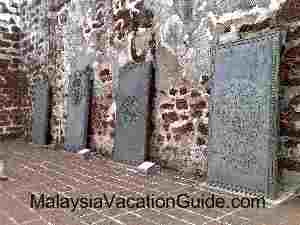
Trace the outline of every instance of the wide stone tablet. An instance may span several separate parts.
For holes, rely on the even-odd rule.
[[[116,112],[117,116],[116,127],[116,134],[114,146],[113,159],[119,161],[135,165],[139,164],[145,160],[146,150],[146,136],[147,122],[149,107],[149,97],[150,83],[152,75],[152,64],[144,63],[146,64],[130,64],[120,69],[119,76],[118,92],[116,98],[116,105],[117,107]]]
[[[46,80],[37,79],[33,81],[32,92],[32,143],[40,145],[46,145],[47,143],[48,120],[48,112],[49,88],[48,81]]]
[[[272,32],[258,35],[256,37],[217,46],[214,56],[215,61],[212,93],[210,103],[209,137],[208,156],[208,181],[209,185],[229,190],[257,194],[262,194],[271,198],[273,197],[276,190],[276,181],[277,165],[276,154],[278,146],[278,94],[279,90],[278,69],[281,37],[280,32]]]
[[[88,65],[84,70],[76,71],[69,76],[69,82],[66,108],[67,114],[66,124],[65,131],[65,139],[64,146],[65,150],[69,151],[76,152],[86,147],[87,139],[88,116],[89,112],[89,106],[90,90],[91,78],[93,74],[93,69]]]

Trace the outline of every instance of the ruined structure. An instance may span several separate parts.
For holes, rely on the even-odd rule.
[[[0,113],[0,136],[18,134],[31,138],[31,87],[35,78],[43,79],[49,82],[49,117],[48,139],[49,143],[63,144],[68,142],[68,130],[73,129],[69,121],[79,120],[80,116],[72,117],[74,112],[68,105],[70,99],[78,103],[84,96],[89,96],[87,120],[81,121],[77,128],[83,126],[86,133],[82,136],[89,147],[108,157],[112,157],[116,150],[115,141],[119,125],[116,116],[119,112],[119,88],[122,71],[149,63],[153,66],[153,78],[150,91],[149,118],[144,124],[148,131],[145,141],[145,149],[148,159],[157,161],[163,166],[187,172],[206,174],[207,170],[209,108],[208,104],[211,91],[214,72],[214,63],[213,50],[216,45],[233,41],[277,29],[286,31],[286,40],[281,52],[279,76],[280,80],[280,147],[277,153],[279,168],[300,169],[299,85],[300,29],[300,4],[299,0],[223,1],[179,0],[150,0],[146,1],[138,0],[76,0],[38,1],[23,1],[19,4],[1,3],[2,14],[10,15],[1,20],[1,54],[0,93],[1,98]],[[91,74],[91,89],[84,89],[79,81],[73,85],[73,75],[88,68]],[[141,110],[138,106],[134,113],[130,111],[130,116],[124,115],[126,110],[121,112],[123,120],[135,120]],[[25,22],[18,27],[14,23],[14,18]]]

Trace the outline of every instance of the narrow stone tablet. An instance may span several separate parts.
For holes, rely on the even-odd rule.
[[[33,81],[32,92],[32,143],[40,145],[46,145],[47,143],[48,119],[48,110],[49,94],[49,90],[48,81],[46,80],[37,79]]]
[[[152,75],[152,65],[148,62],[143,64],[130,64],[120,69],[119,76],[119,82],[116,103],[117,108],[116,109],[117,118],[116,125],[116,134],[114,146],[113,159],[127,163],[137,165],[144,161],[146,153],[146,132],[148,119],[149,105],[149,95],[150,83]]]
[[[80,71],[76,71],[68,78],[69,82],[67,100],[67,109],[66,107],[67,115],[65,131],[65,137],[64,148],[68,151],[77,152],[82,149],[86,148],[87,138],[88,117],[89,111],[89,105],[91,77],[93,75],[93,71],[91,67],[87,66],[84,70]]]

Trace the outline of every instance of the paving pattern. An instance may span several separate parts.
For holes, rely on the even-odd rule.
[[[58,193],[60,198],[65,197],[95,199],[105,193],[108,198],[114,195],[124,198],[139,197],[147,195],[155,196],[153,198],[175,196],[186,193],[194,197],[208,197],[212,195],[198,185],[194,178],[178,176],[175,172],[163,171],[159,176],[145,177],[128,173],[127,166],[103,159],[98,159],[90,161],[84,160],[72,153],[63,152],[59,150],[47,149],[30,145],[19,141],[0,143],[0,151],[6,151],[8,158],[8,172],[11,180],[0,183],[0,225],[120,225],[223,225],[300,225],[300,198],[296,198],[276,208],[270,209],[247,209],[227,207],[223,209],[211,208],[152,208],[119,208],[114,205],[110,208],[97,206],[83,209],[77,206],[74,211],[72,205],[65,208],[54,208],[34,209],[30,207],[30,194],[53,196]],[[231,201],[231,196],[219,194],[217,196],[225,198],[226,203]]]

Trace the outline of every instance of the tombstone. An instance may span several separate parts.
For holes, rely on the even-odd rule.
[[[33,81],[32,92],[32,143],[40,145],[45,145],[47,144],[48,118],[48,109],[49,93],[49,89],[48,80],[37,79]]]
[[[279,125],[278,104],[279,82],[278,75],[281,37],[281,33],[273,31],[268,33],[260,34],[255,37],[219,45],[214,49],[214,74],[212,92],[210,102],[209,135],[208,156],[208,186],[216,188],[221,188],[226,190],[266,196],[269,198],[274,198],[276,191],[276,184],[277,162],[276,155],[279,142]]]
[[[93,69],[88,65],[84,70],[78,70],[72,73],[69,78],[68,90],[66,104],[66,111],[67,115],[66,122],[65,132],[64,149],[73,152],[77,152],[82,149],[86,148],[87,140],[88,117],[89,111],[89,101],[90,95],[91,81],[93,73]]]
[[[116,134],[115,138],[113,156],[114,160],[134,165],[138,165],[144,161],[146,156],[147,140],[146,138],[147,134],[147,125],[149,110],[149,101],[150,87],[152,75],[152,63],[145,63],[143,64],[129,64],[121,68],[119,72],[117,93],[116,98],[116,126],[115,130]]]

